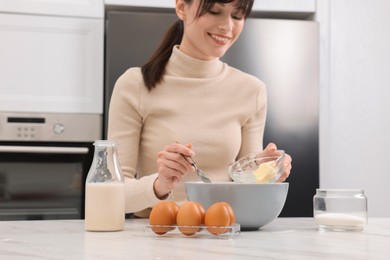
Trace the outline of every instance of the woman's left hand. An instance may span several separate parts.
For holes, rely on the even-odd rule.
[[[285,157],[282,163],[283,167],[283,172],[279,179],[275,182],[283,182],[289,177],[292,167],[292,160],[291,156],[286,153],[285,156]],[[275,155],[277,152],[277,146],[273,143],[269,143],[266,147],[261,154],[262,156],[271,155]]]

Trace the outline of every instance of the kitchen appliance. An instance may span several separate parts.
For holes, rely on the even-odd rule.
[[[223,58],[227,63],[261,79],[267,85],[268,105],[267,118],[264,137],[264,145],[273,142],[293,157],[291,174],[287,181],[290,185],[286,202],[280,217],[312,217],[313,197],[319,185],[319,26],[317,22],[302,20],[274,19],[266,19],[252,18],[247,20],[245,28],[240,37]]]
[[[84,181],[93,157],[92,141],[102,138],[103,91],[103,72],[104,24],[103,14],[98,11],[103,9],[103,0],[86,2],[77,1],[28,1],[23,4],[12,1],[0,1],[0,36],[1,40],[0,57],[0,205],[0,220],[84,218]]]
[[[265,145],[270,142],[276,143],[279,149],[284,150],[293,157],[293,167],[289,180],[289,191],[285,205],[280,216],[312,216],[312,199],[319,184],[319,34],[318,23],[306,20],[272,19],[257,18],[263,15],[254,13],[252,17],[248,18],[243,32],[238,40],[222,59],[232,66],[254,75],[261,79],[267,85],[268,101],[268,112],[264,140]],[[166,30],[178,18],[172,9],[139,9],[110,7],[106,9],[106,15],[105,92],[105,123],[106,125],[110,97],[116,80],[130,67],[141,66],[145,63],[156,48]]]
[[[92,142],[97,139],[101,139],[102,115],[78,114],[23,113],[13,113],[1,112],[0,117],[0,220],[60,219],[78,219],[84,217],[84,205],[85,181],[93,156],[93,149]]]

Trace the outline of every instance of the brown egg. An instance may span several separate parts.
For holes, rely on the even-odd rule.
[[[228,225],[234,225],[235,223],[235,216],[234,211],[230,204],[229,204],[226,202],[222,202],[222,204],[225,204],[228,210],[230,217],[230,224]]]
[[[198,207],[201,213],[201,225],[204,225],[205,223],[205,210],[202,204],[198,202],[194,202],[198,205]],[[199,228],[198,232],[199,231],[202,231],[203,229],[204,228]]]
[[[149,221],[150,225],[176,225],[176,217],[179,210],[179,207],[176,202],[168,201],[164,201],[160,202],[154,206],[149,217]],[[153,232],[154,232],[159,235],[162,235],[175,228],[171,227],[152,227]]]
[[[199,231],[199,228],[187,227],[182,227],[185,226],[198,226],[202,225],[202,221],[204,218],[204,212],[205,212],[203,207],[200,203],[191,201],[187,201],[181,206],[179,210],[176,218],[176,222],[179,227],[180,232],[184,234],[185,235],[190,236],[194,234]]]
[[[229,226],[234,224],[235,222],[235,217],[234,212],[232,208],[228,203],[224,202],[217,202],[210,206],[207,211],[205,217],[205,225],[209,227],[207,229],[211,234],[218,235],[224,233],[228,231],[228,228],[213,228],[214,226],[217,227]]]
[[[201,224],[204,224],[205,222],[204,223],[205,219],[205,210],[202,204],[198,202],[194,201],[194,202],[198,207],[200,211],[201,215]]]

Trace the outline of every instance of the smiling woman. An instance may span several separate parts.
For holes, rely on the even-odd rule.
[[[119,142],[118,151],[120,163],[126,180],[127,212],[133,212],[140,217],[148,217],[152,207],[162,200],[174,200],[180,204],[186,201],[185,182],[199,180],[190,163],[186,161],[184,156],[193,157],[199,167],[205,171],[212,181],[231,181],[227,168],[242,156],[257,151],[262,151],[266,154],[273,154],[277,149],[276,144],[270,144],[263,150],[263,138],[267,105],[265,85],[257,78],[232,67],[220,60],[239,37],[253,5],[253,0],[216,1],[206,0],[177,0],[175,10],[178,18],[169,29],[160,45],[148,61],[141,67],[130,68],[117,80],[111,99],[109,113],[108,138]],[[287,179],[291,168],[291,157],[286,155],[282,176],[279,181]]]
[[[146,86],[150,89],[162,81],[163,75],[165,71],[165,67],[171,55],[173,46],[180,44],[180,50],[194,58],[198,58],[202,60],[209,60],[217,57],[221,57],[239,36],[243,28],[244,22],[251,12],[254,0],[224,0],[217,1],[209,0],[176,0],[176,12],[179,18],[171,27],[167,33],[162,43],[148,62],[142,68],[143,77]],[[225,47],[216,54],[212,55],[204,50],[205,38],[214,37],[215,41]]]
[[[180,46],[181,51],[195,58],[203,60],[211,60],[217,57],[222,57],[238,38],[242,31],[244,25],[245,19],[243,12],[235,5],[229,5],[221,3],[217,3],[212,6],[199,6],[199,1],[195,1],[197,2],[188,6],[183,3],[177,6],[177,12],[186,29],[183,36]],[[199,8],[209,8],[204,10]]]

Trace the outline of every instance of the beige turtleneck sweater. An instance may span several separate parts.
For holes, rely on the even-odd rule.
[[[130,68],[116,82],[110,103],[108,139],[117,141],[119,161],[126,181],[126,212],[135,212],[151,207],[160,201],[155,195],[153,189],[153,184],[157,176],[157,153],[163,149],[166,145],[177,141],[184,144],[191,143],[195,154],[194,159],[197,163],[210,177],[214,181],[229,181],[228,168],[238,158],[249,153],[262,150],[263,146],[262,141],[266,116],[266,92],[264,84],[258,79],[229,66],[218,59],[209,61],[197,60],[181,52],[178,48],[174,46],[172,55],[167,65],[163,82],[151,91],[145,87],[140,68]],[[195,173],[191,172],[176,186],[169,198],[181,203],[186,199],[184,181],[200,181]],[[147,217],[148,211],[137,215]]]

